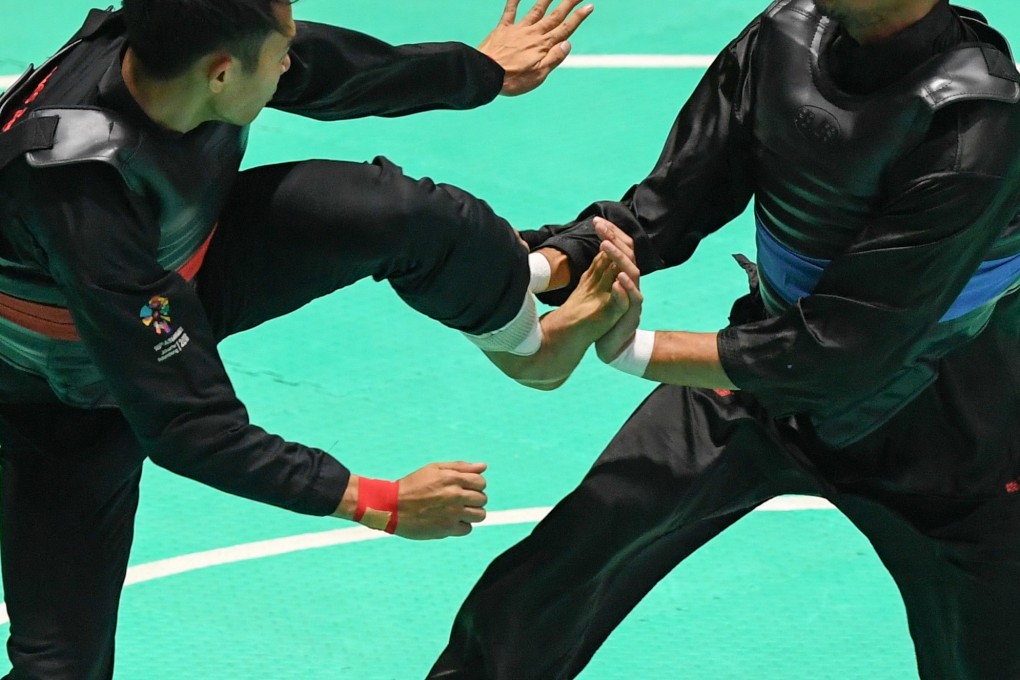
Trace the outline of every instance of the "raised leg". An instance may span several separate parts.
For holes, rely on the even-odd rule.
[[[528,283],[527,253],[512,228],[483,202],[451,186],[411,179],[384,158],[370,163],[311,161],[261,167],[240,173],[198,277],[198,291],[220,338],[293,311],[313,300],[369,276],[387,281],[411,307],[451,327],[475,334],[494,330],[508,323],[519,311]]]

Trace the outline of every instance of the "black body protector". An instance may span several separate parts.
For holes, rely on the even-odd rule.
[[[190,283],[199,269],[222,206],[222,187],[230,184],[238,171],[247,141],[248,128],[224,124],[208,124],[188,136],[159,138],[136,128],[115,112],[95,107],[37,108],[21,118],[24,109],[54,71],[75,57],[75,50],[85,42],[101,39],[108,33],[123,33],[122,16],[109,11],[92,10],[81,30],[61,50],[37,69],[31,67],[0,99],[0,125],[7,129],[0,134],[0,169],[21,155],[31,167],[41,168],[98,161],[116,169],[129,189],[156,207],[161,229],[157,260],[166,270],[176,270]],[[79,340],[62,294],[46,272],[0,256],[0,356],[23,371],[44,376],[59,398],[68,403],[88,407],[114,405],[102,384],[102,377]]]
[[[953,8],[981,42],[967,43],[927,61],[894,84],[866,96],[849,95],[834,84],[823,61],[839,30],[836,23],[820,15],[811,0],[777,2],[763,17],[755,57],[753,128],[755,140],[755,208],[760,292],[769,317],[787,312],[829,275],[836,261],[843,272],[854,264],[847,250],[866,233],[892,182],[896,162],[915,152],[932,130],[937,114],[950,105],[979,101],[1015,105],[1020,101],[1020,81],[1006,41],[975,12]],[[913,324],[898,329],[895,314],[885,318],[881,309],[855,309],[871,328],[904,335],[904,342],[887,365],[900,366],[877,394],[873,390],[860,394],[855,403],[838,402],[834,411],[816,410],[812,418],[823,441],[839,447],[878,427],[937,378],[937,359],[972,339],[986,326],[998,299],[1018,288],[1016,256],[1020,254],[1020,223],[1016,219],[992,244],[984,261],[1012,261],[979,281],[976,277],[938,324],[919,331]],[[873,281],[876,289],[896,282]],[[856,276],[870,275],[864,267]],[[981,143],[996,144],[991,136]]]
[[[768,57],[757,61],[754,130],[757,145],[756,210],[785,245],[808,257],[832,259],[867,227],[877,207],[876,202],[885,192],[890,166],[916,148],[930,132],[933,117],[947,105],[972,100],[985,100],[1016,104],[1020,99],[1020,86],[1006,40],[977,15],[957,8],[965,22],[989,44],[966,44],[926,63],[888,88],[867,96],[852,96],[838,89],[823,66],[823,56],[839,31],[835,22],[819,17],[810,0],[796,0],[775,5],[764,18],[757,53]],[[1012,245],[1020,246],[1020,234]]]

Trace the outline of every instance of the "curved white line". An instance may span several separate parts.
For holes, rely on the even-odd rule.
[[[253,560],[306,550],[379,539],[390,538],[387,534],[361,527],[350,528],[303,534],[243,544],[184,555],[134,566],[128,569],[125,580],[126,586],[202,569],[249,560]],[[491,512],[481,527],[531,523],[537,523],[550,511],[550,506]],[[771,500],[759,507],[756,511],[794,511],[832,509],[832,505],[823,499],[800,496],[788,496]],[[10,623],[5,603],[0,603],[0,625]]]

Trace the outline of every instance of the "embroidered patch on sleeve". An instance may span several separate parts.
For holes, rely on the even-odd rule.
[[[150,299],[148,303],[142,307],[139,313],[140,318],[143,324],[154,329],[157,335],[162,335],[171,331],[170,320],[170,303],[167,297],[155,296]]]
[[[161,363],[180,353],[189,342],[190,338],[184,331],[182,326],[174,330],[171,324],[170,302],[168,298],[160,296],[154,296],[141,309],[139,313],[140,320],[144,325],[153,329],[158,336],[168,336],[166,339],[156,344],[153,348],[157,355],[157,360]]]

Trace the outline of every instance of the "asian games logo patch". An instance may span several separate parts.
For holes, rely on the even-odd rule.
[[[157,361],[162,362],[180,353],[191,340],[182,327],[175,330],[171,327],[170,302],[168,298],[160,296],[154,296],[141,309],[139,313],[140,320],[144,325],[153,329],[157,335],[168,336],[152,348],[157,354]]]
[[[150,299],[148,303],[142,307],[139,313],[140,318],[143,324],[154,329],[158,336],[166,333],[170,333],[171,329],[170,324],[170,303],[167,297],[155,296]]]

